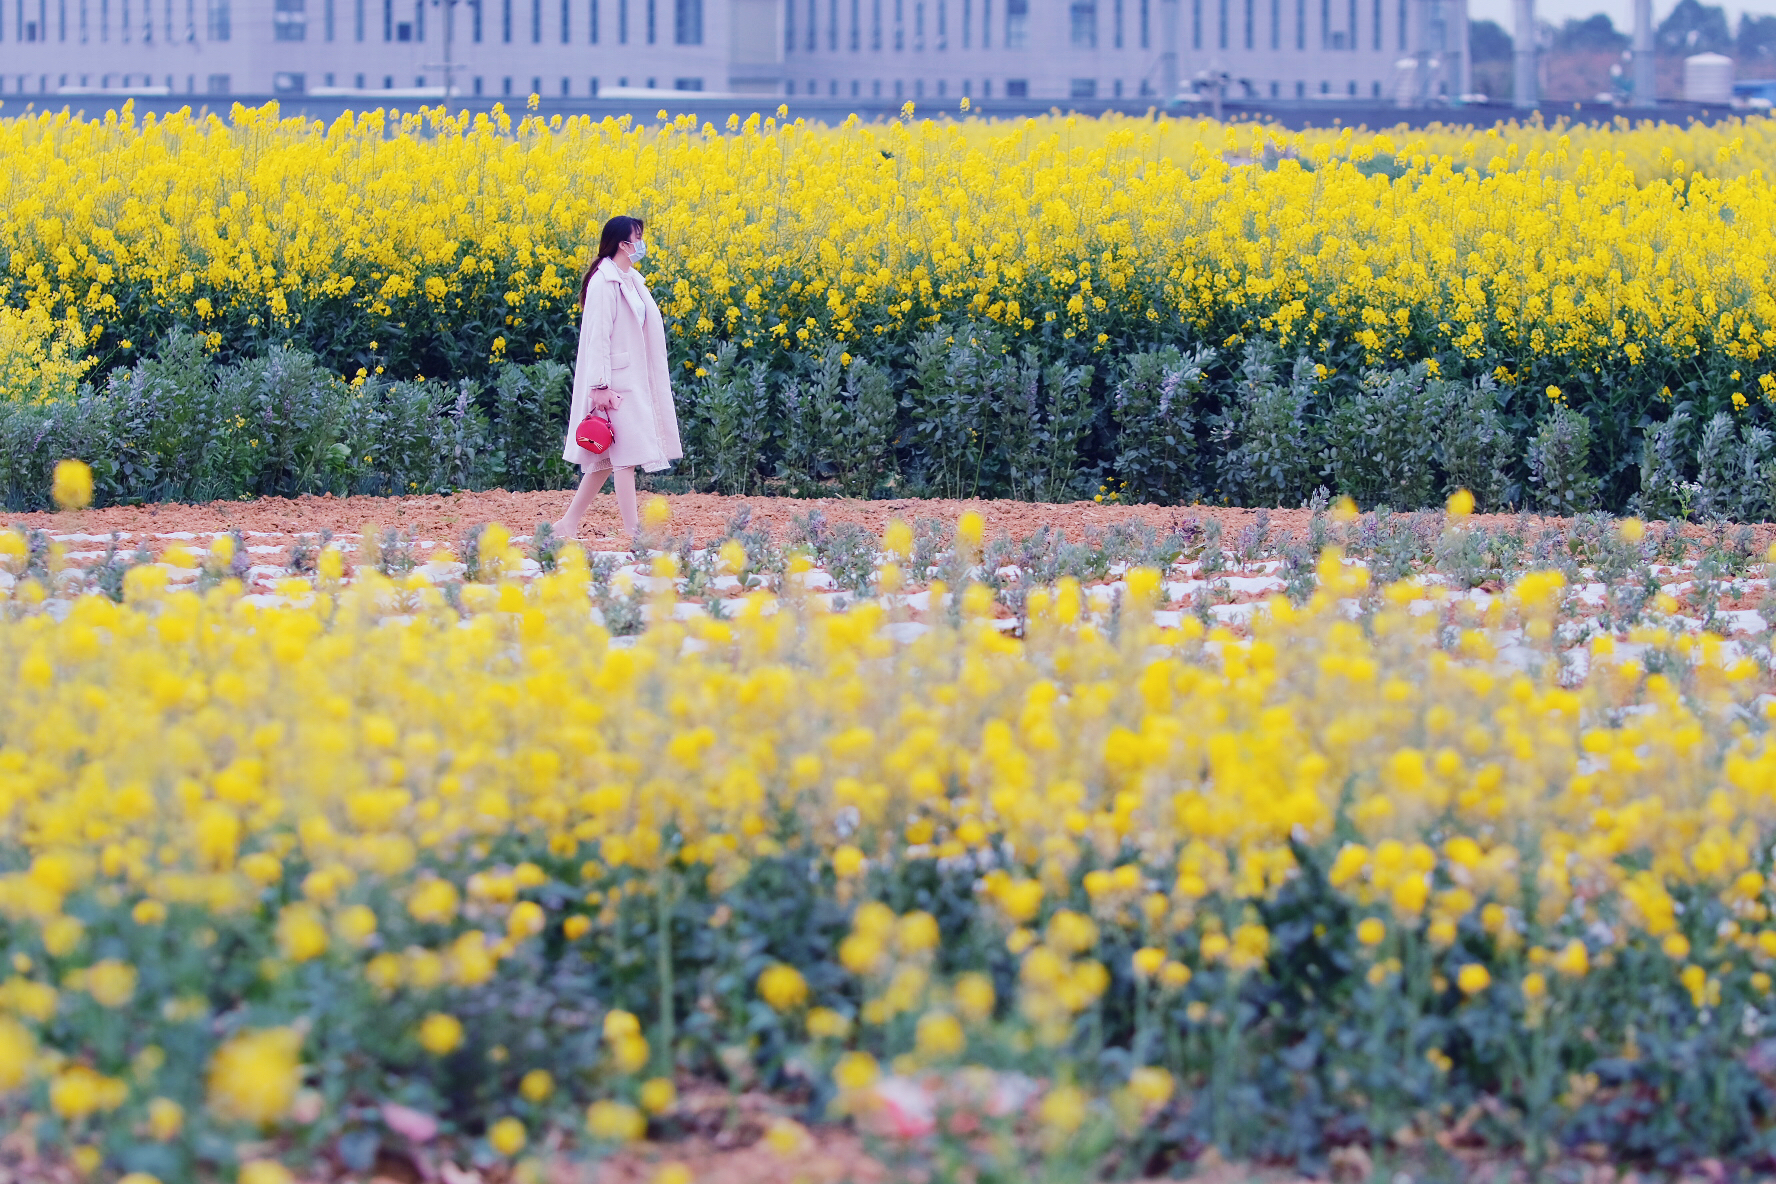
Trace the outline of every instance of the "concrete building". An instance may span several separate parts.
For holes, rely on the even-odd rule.
[[[454,94],[465,96],[593,96],[612,87],[777,93],[782,89],[781,0],[0,0],[0,94],[48,94],[111,90],[218,96],[318,93],[340,90],[442,93],[448,63]]]
[[[1099,102],[1214,90],[1229,100],[1380,99],[1411,106],[1451,99],[1468,92],[1466,0],[0,0],[0,96],[121,92],[210,96],[392,92],[391,98],[441,94],[448,68],[455,96],[589,98],[635,88],[871,100],[984,98]]]
[[[963,95],[1051,100],[1097,100],[1166,95],[1175,88],[1218,89],[1228,99],[1379,98],[1413,104],[1467,93],[1466,0],[790,0],[784,23],[785,93],[831,97],[951,98]]]

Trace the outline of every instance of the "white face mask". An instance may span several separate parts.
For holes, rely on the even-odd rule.
[[[646,253],[646,244],[644,240],[637,240],[629,244],[629,257],[632,262],[636,262],[642,259]]]

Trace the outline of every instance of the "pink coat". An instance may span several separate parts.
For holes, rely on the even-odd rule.
[[[638,270],[629,272],[634,285],[627,284],[614,260],[605,259],[594,272],[587,293],[573,379],[572,402],[562,457],[589,470],[635,466],[650,472],[666,469],[670,461],[683,455],[673,400],[662,316]],[[577,445],[573,433],[588,411],[590,390],[605,384],[620,398],[616,409],[609,411],[616,442],[602,455],[589,452]]]

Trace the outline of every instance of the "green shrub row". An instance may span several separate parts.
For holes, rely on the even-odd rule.
[[[1677,401],[1667,418],[1642,422],[1630,481],[1620,477],[1590,413],[1557,400],[1534,406],[1486,376],[1445,377],[1432,362],[1343,373],[1259,339],[1234,350],[1157,348],[1094,364],[1072,364],[1008,342],[994,327],[969,324],[931,328],[902,350],[856,359],[834,347],[782,371],[723,346],[675,394],[687,454],[664,485],[734,494],[959,497],[1295,506],[1346,493],[1364,507],[1425,508],[1466,487],[1483,509],[1527,508],[1569,514],[1602,508],[1681,518],[1762,519],[1776,511],[1776,437],[1744,416]],[[60,403],[0,406],[0,490],[11,510],[41,507],[55,459],[75,455],[93,464],[101,502],[213,499],[323,492],[393,494],[479,488],[560,488],[576,477],[558,455],[567,412],[570,372],[555,362],[498,365],[481,381],[388,381],[376,374],[347,382],[304,351],[283,347],[224,366],[207,355],[198,337],[176,329],[153,355]]]

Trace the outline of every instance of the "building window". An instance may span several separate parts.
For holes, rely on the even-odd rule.
[[[852,79],[850,85],[850,95],[854,98],[859,97],[860,93],[860,81],[856,79]]]
[[[936,33],[937,43],[936,47],[940,50],[947,49],[947,5],[946,0],[936,0]]]
[[[840,15],[839,0],[829,0],[829,16],[827,38],[828,47],[829,51],[837,51],[839,47],[839,25]]]
[[[473,95],[479,97],[483,95],[484,91],[484,79],[479,76],[473,77],[472,90]]]
[[[981,48],[986,49],[991,47],[991,30],[992,26],[991,5],[991,0],[982,0]]]
[[[992,86],[990,78],[983,80],[982,93],[982,98],[992,98]]]
[[[1229,23],[1228,6],[1229,0],[1218,0],[1218,28],[1217,35],[1219,48],[1224,49],[1228,48],[1229,42]]]
[[[1113,0],[1113,38],[1114,48],[1123,49],[1123,0]]]
[[[917,79],[914,83],[914,98],[922,98],[924,94],[924,79]]]
[[[1005,48],[1024,48],[1027,43],[1029,0],[1006,0],[1006,25]]]
[[[1139,7],[1139,44],[1142,49],[1150,49],[1150,6],[1151,0],[1140,0]]]
[[[1337,30],[1330,33],[1331,41],[1330,47],[1334,50],[1342,50],[1346,48],[1346,33],[1342,30]]]
[[[561,82],[560,93],[563,98],[571,96],[571,85],[569,77],[562,77]]]
[[[542,89],[540,77],[533,77],[531,87],[529,93],[540,96]]]
[[[231,26],[229,0],[208,0],[207,9],[207,40],[224,42],[230,40]],[[210,75],[212,81],[219,78],[226,82],[228,75]],[[209,93],[229,93],[225,90],[219,92],[213,90]],[[85,9],[83,4],[82,9],[83,18]]]
[[[589,94],[596,99],[599,93],[599,79],[595,76],[589,79]]]
[[[946,80],[939,79],[936,84],[936,95],[940,98],[946,97],[947,93],[947,87]]]
[[[871,40],[871,49],[878,51],[882,49],[883,39],[882,0],[871,0],[872,19]]]
[[[1244,0],[1244,48],[1249,49],[1255,48],[1255,0]]]
[[[1306,46],[1306,0],[1296,0],[1297,34],[1297,49],[1305,50]]]
[[[355,77],[354,85],[355,89],[362,90],[366,88],[366,75],[362,73],[357,73]]]
[[[879,79],[872,82],[872,96],[878,98],[882,96],[882,84]]]
[[[1320,88],[1320,94],[1325,95],[1330,93],[1330,83],[1326,81],[1322,81]]]
[[[1409,0],[1400,0],[1398,28],[1398,48],[1402,51],[1406,51],[1408,47],[1408,27],[1409,13],[1408,8]]]
[[[1070,35],[1071,45],[1075,48],[1096,49],[1096,0],[1073,0],[1070,9]]]
[[[365,40],[366,31],[365,8],[365,0],[355,0],[354,11],[354,35],[356,41],[361,42]]]
[[[1383,47],[1383,7],[1382,0],[1374,0],[1373,23],[1373,38],[1372,45],[1374,49],[1380,51]]]
[[[420,42],[425,41],[425,14],[426,6],[424,0],[415,0],[414,40]]]
[[[305,41],[306,21],[305,6],[306,0],[274,0],[274,41]]]
[[[850,0],[850,29],[849,48],[854,52],[861,49],[861,27],[860,0]]]
[[[1113,97],[1120,99],[1123,94],[1123,82],[1120,78],[1113,82]]]
[[[678,91],[699,92],[704,89],[704,82],[702,78],[677,78],[674,82],[674,89]],[[811,84],[810,93],[814,92]]]
[[[1028,81],[1023,79],[1008,79],[1005,84],[1006,98],[1028,98]]]
[[[225,95],[230,93],[230,74],[209,74],[207,78],[206,93],[213,95]]]
[[[792,79],[785,82],[785,94],[789,97],[794,97],[796,93],[795,88],[795,81]]]
[[[502,81],[502,94],[510,97],[513,93],[513,81],[511,77],[505,77]]]
[[[561,11],[560,34],[561,44],[571,44],[571,20],[570,16],[571,6],[571,0],[561,0]]]
[[[894,49],[898,51],[905,49],[904,0],[894,0]]]
[[[806,47],[809,52],[817,50],[817,10],[818,0],[808,0],[808,16],[806,40]]]
[[[1095,99],[1097,92],[1097,84],[1096,79],[1084,79],[1076,78],[1070,80],[1070,88],[1069,97],[1075,99]]]
[[[894,98],[899,99],[904,97],[904,82],[900,79],[896,79],[894,83]]]
[[[531,40],[533,44],[541,44],[542,20],[542,0],[532,0],[531,25]]]
[[[1382,96],[1382,84],[1378,79],[1372,83],[1372,97],[1380,99]]]
[[[651,45],[656,43],[656,0],[646,0],[646,27],[647,43]]]
[[[962,36],[961,43],[963,49],[971,48],[972,22],[972,0],[962,0],[962,11],[961,22]]]
[[[618,24],[619,44],[628,44],[628,0],[618,0]]]
[[[413,40],[413,25],[409,22],[399,22],[396,27],[396,40],[399,42],[409,42]]]
[[[278,72],[273,74],[273,91],[277,94],[300,94],[306,91],[305,75],[301,73]]]
[[[324,0],[323,11],[323,27],[324,39],[329,42],[334,41],[335,27],[335,0]]]
[[[598,0],[589,0],[588,11],[589,44],[597,45],[599,40],[599,5]]]
[[[1280,49],[1281,39],[1281,0],[1271,0],[1270,9],[1271,22],[1270,37],[1270,49],[1275,50]]]
[[[785,0],[784,39],[784,48],[786,53],[793,53],[796,47],[796,28],[795,24],[796,10],[796,0]]]
[[[1275,99],[1279,97],[1280,91],[1280,84],[1275,81],[1269,83],[1269,97]]]
[[[1203,0],[1192,0],[1192,49],[1197,50],[1202,49],[1202,6]]]
[[[703,0],[675,0],[675,43],[682,45],[701,45],[703,41]],[[700,87],[679,89],[701,89]]]

